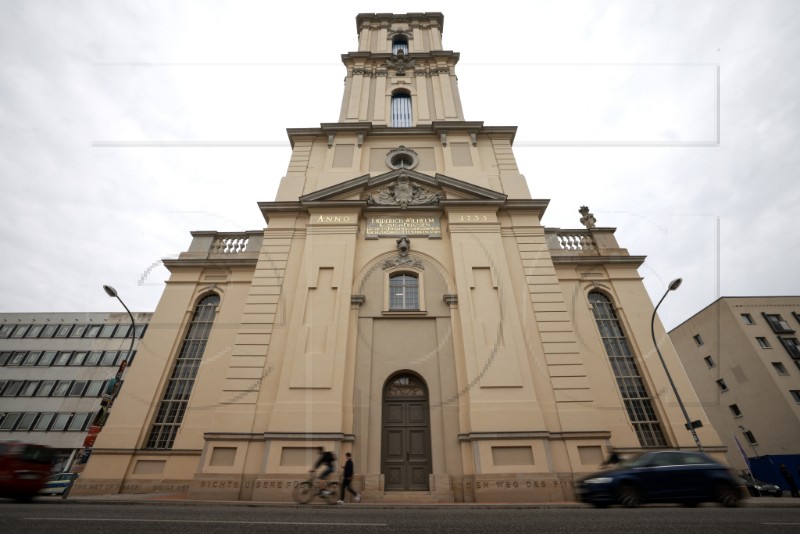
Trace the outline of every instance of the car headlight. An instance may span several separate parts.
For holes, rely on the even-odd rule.
[[[610,477],[599,477],[595,478],[591,478],[584,481],[585,484],[605,484],[610,483],[614,480]]]

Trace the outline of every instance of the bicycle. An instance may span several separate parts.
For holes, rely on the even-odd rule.
[[[320,478],[313,476],[305,481],[301,482],[294,488],[293,493],[294,500],[299,504],[307,504],[313,500],[317,496],[324,500],[328,504],[335,504],[338,499],[339,483],[336,481],[327,481],[324,489],[330,493],[322,494],[323,488],[319,485]]]

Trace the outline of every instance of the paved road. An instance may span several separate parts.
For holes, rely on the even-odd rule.
[[[800,531],[800,507],[749,507],[728,509],[712,505],[691,509],[676,507],[646,507],[632,510],[619,508],[600,510],[589,508],[469,507],[454,505],[437,507],[403,506],[394,507],[361,505],[325,506],[202,505],[183,503],[119,503],[49,502],[40,500],[30,504],[19,504],[12,501],[0,501],[1,530],[3,534],[50,532],[61,534],[128,534],[133,533],[172,534],[295,533],[389,534],[444,533],[497,534],[523,533],[572,534],[618,532],[625,533],[650,532],[654,534],[721,533],[795,534]]]

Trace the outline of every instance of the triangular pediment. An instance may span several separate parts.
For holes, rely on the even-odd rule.
[[[364,175],[314,192],[300,197],[301,204],[311,203],[348,200],[364,200],[373,205],[397,206],[401,207],[435,205],[444,200],[496,201],[505,201],[507,197],[505,194],[441,174],[432,176],[408,169],[398,169],[375,176]]]

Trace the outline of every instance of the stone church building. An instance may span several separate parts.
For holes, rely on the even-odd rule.
[[[465,120],[455,72],[459,54],[442,47],[443,16],[439,13],[357,15],[358,50],[342,55],[346,76],[339,122],[287,130],[293,154],[274,201],[257,203],[266,223],[265,229],[243,233],[193,232],[190,247],[176,259],[163,260],[171,275],[119,396],[74,490],[74,494],[173,492],[195,499],[291,501],[293,487],[306,477],[321,448],[354,455],[357,486],[367,502],[461,502],[558,501],[573,498],[572,479],[598,469],[611,446],[625,454],[655,447],[695,447],[653,346],[649,330],[653,304],[636,269],[645,261],[617,245],[613,228],[596,227],[593,215],[583,208],[582,229],[566,230],[541,225],[549,201],[532,198],[512,152],[516,128]],[[656,337],[691,418],[706,423],[698,432],[705,449],[722,458],[725,450],[702,410],[664,329],[656,320]]]

